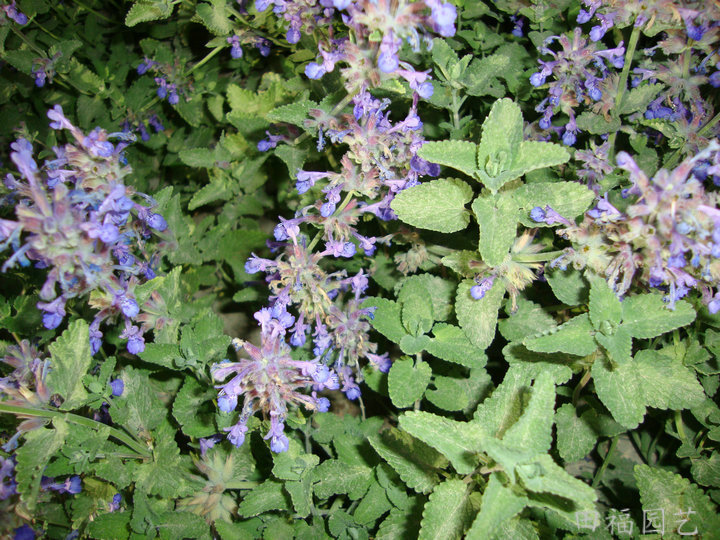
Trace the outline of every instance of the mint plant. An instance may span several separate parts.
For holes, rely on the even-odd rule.
[[[720,10],[715,3],[690,1],[534,0],[530,2],[447,0],[136,0],[127,2],[0,0],[0,284],[0,529],[7,538],[537,538],[714,537],[719,529],[720,312],[720,115]]]

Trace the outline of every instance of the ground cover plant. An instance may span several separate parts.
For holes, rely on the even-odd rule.
[[[170,0],[100,1],[0,0],[0,455],[0,531],[9,538],[349,538],[720,538],[720,363],[720,6],[717,2],[616,0]]]

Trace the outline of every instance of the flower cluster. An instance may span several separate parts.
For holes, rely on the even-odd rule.
[[[178,60],[173,64],[169,64],[161,63],[152,59],[145,57],[141,63],[137,66],[137,73],[141,75],[148,73],[154,74],[154,81],[157,86],[156,95],[161,99],[166,99],[172,105],[177,105],[180,100],[180,96],[184,96],[186,100],[189,100],[192,92],[192,85],[183,75],[182,67]]]
[[[20,25],[24,25],[28,23],[28,18],[25,14],[18,10],[15,0],[11,0],[13,1],[11,3],[0,6],[0,24],[4,24],[6,17],[12,20],[16,23]]]
[[[623,192],[626,197],[636,197],[623,213],[605,198],[600,199],[596,207],[586,213],[583,222],[577,225],[555,218],[555,212],[531,212],[532,219],[552,224],[560,221],[567,226],[557,232],[573,244],[550,265],[565,268],[569,263],[578,269],[586,267],[605,277],[618,295],[623,295],[634,282],[666,291],[665,299],[671,308],[693,288],[700,290],[704,302],[713,313],[720,310],[720,213],[717,192],[706,190],[702,182],[711,175],[720,175],[720,143],[713,141],[706,149],[684,161],[672,171],[662,169],[650,180],[626,152],[617,154],[617,165],[628,172],[633,185]]]
[[[286,333],[295,322],[295,318],[286,311],[283,305],[276,302],[272,308],[263,308],[254,315],[261,327],[261,345],[258,347],[246,341],[235,339],[234,344],[237,350],[243,349],[250,358],[234,362],[223,362],[212,367],[213,379],[222,381],[233,375],[229,381],[219,386],[218,406],[222,412],[233,412],[237,406],[239,396],[243,397],[242,408],[238,422],[230,428],[226,428],[230,442],[238,447],[243,444],[249,418],[258,410],[270,419],[270,428],[265,437],[269,440],[272,452],[282,452],[288,449],[289,442],[284,432],[284,424],[288,411],[288,405],[301,405],[310,410],[326,412],[330,405],[327,398],[317,396],[317,392],[326,388],[339,389],[338,376],[325,365],[317,360],[305,361],[292,360],[290,347],[286,341]],[[311,395],[300,393],[302,389],[311,389]]]
[[[617,83],[611,76],[614,72],[608,65],[615,69],[623,68],[625,49],[622,42],[614,49],[601,49],[594,43],[583,37],[581,28],[576,28],[571,38],[565,35],[551,36],[544,40],[540,52],[553,58],[547,61],[540,60],[541,70],[530,76],[530,83],[536,87],[548,85],[548,96],[536,107],[536,111],[543,114],[538,125],[543,129],[550,129],[553,116],[559,109],[571,118],[562,131],[562,142],[570,146],[575,144],[579,129],[575,121],[575,108],[582,104],[590,105],[600,101],[604,95],[613,95],[609,90]],[[561,46],[559,51],[553,51],[549,46],[556,42]]]
[[[351,90],[366,84],[377,87],[383,79],[400,77],[406,80],[411,88],[424,98],[429,98],[433,92],[433,87],[429,80],[429,71],[419,72],[406,62],[400,62],[399,55],[403,42],[407,42],[414,52],[419,52],[422,41],[428,49],[432,46],[430,30],[446,37],[455,35],[456,6],[436,0],[426,0],[416,2],[381,0],[377,1],[365,0],[352,3],[342,2],[347,14],[344,18],[353,38],[328,39],[320,44],[318,60],[307,65],[305,72],[310,79],[318,79],[326,73],[334,70],[336,64],[341,61],[348,65],[343,70],[343,76]]]
[[[122,337],[128,339],[127,351],[136,354],[144,349],[143,331],[132,323],[141,311],[133,291],[138,284],[155,276],[147,241],[156,233],[166,230],[167,224],[162,216],[152,211],[155,202],[147,195],[136,193],[122,181],[132,170],[123,164],[122,152],[127,143],[114,144],[108,140],[124,134],[110,134],[98,128],[86,135],[68,121],[59,105],[47,112],[54,130],[69,130],[76,142],[52,148],[56,157],[39,167],[34,159],[32,144],[25,139],[20,139],[11,145],[11,158],[20,172],[22,180],[7,175],[6,183],[19,200],[16,209],[17,221],[0,220],[0,248],[12,247],[15,253],[3,264],[3,271],[17,264],[25,267],[34,261],[36,267],[49,269],[37,306],[43,311],[43,324],[47,329],[57,328],[65,318],[67,300],[94,292],[89,305],[99,311],[90,326],[90,340],[93,353],[100,349],[102,334],[99,327],[106,319],[120,316],[125,326]]]
[[[243,54],[242,44],[251,44],[255,46],[263,57],[267,57],[270,53],[270,43],[267,39],[251,34],[247,31],[242,33],[237,33],[227,38],[227,42],[231,47],[231,57],[235,59],[242,58]]]
[[[156,114],[152,114],[144,118],[133,119],[127,118],[122,125],[122,131],[129,136],[138,132],[142,141],[148,141],[151,135],[149,129],[152,128],[156,134],[165,130],[163,123]]]

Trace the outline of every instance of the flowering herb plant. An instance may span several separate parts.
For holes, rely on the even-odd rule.
[[[11,538],[533,538],[714,537],[720,529],[720,194],[720,6],[715,2],[622,0],[161,0],[54,2],[47,0],[0,0],[0,474],[0,529]]]

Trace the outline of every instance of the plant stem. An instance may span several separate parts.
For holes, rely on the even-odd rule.
[[[71,413],[41,409],[28,408],[0,403],[0,412],[4,412],[18,415],[18,416],[54,418],[63,418],[69,422],[84,426],[95,430],[99,430],[103,428],[109,429],[111,436],[125,444],[139,454],[138,458],[149,458],[151,454],[150,450],[128,435],[116,429],[94,420]]]
[[[558,250],[556,251],[539,253],[535,254],[512,254],[512,260],[520,263],[545,262],[550,261],[558,257],[564,253],[564,250]]]
[[[351,190],[346,196],[339,207],[335,211],[334,215],[340,214],[351,201],[353,196],[355,196],[355,191]],[[322,231],[318,231],[318,232],[308,246],[307,250],[310,251],[316,246],[322,235]]]
[[[639,26],[634,25],[626,51],[624,66],[620,76],[617,92],[615,99],[615,106],[613,110],[613,118],[619,119],[622,102],[627,86],[627,82],[631,64],[641,31]],[[610,133],[608,157],[610,161],[614,156],[614,148],[617,130]]]
[[[591,369],[587,368],[583,376],[573,391],[572,400],[573,407],[576,407],[579,399],[580,393],[585,386],[586,386],[589,381],[591,377]]]
[[[211,51],[202,59],[191,68],[186,74],[188,76],[194,72],[198,68],[202,66],[210,60],[222,50],[225,48],[225,45],[221,45],[216,47]]]
[[[608,450],[601,466],[594,477],[591,486],[594,488],[596,488],[600,481],[604,472],[608,465],[610,460],[611,456],[615,449],[617,445],[618,437],[616,436],[612,438],[610,446]]]

